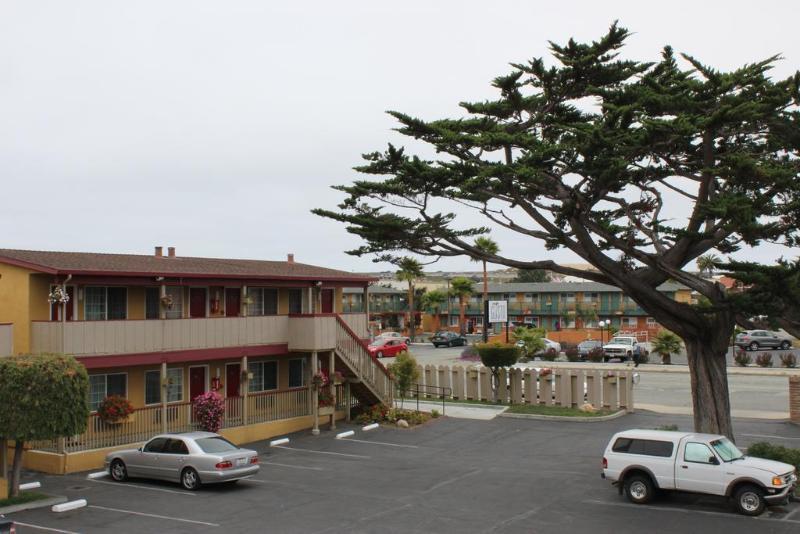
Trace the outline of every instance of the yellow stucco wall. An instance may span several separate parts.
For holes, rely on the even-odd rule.
[[[145,319],[145,287],[128,287],[127,295],[128,299],[128,318],[132,320],[138,320]]]
[[[675,300],[678,302],[688,303],[691,302],[691,290],[687,289],[680,289],[675,292]]]
[[[32,271],[18,267],[4,264],[0,264],[0,323],[14,323],[14,353],[27,353],[30,349],[30,309],[31,305],[30,278]]]

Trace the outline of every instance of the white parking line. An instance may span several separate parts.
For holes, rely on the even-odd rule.
[[[785,440],[800,440],[800,437],[788,437],[772,435],[749,434],[741,434],[742,436],[753,437],[767,438]]]
[[[481,472],[481,469],[476,469],[471,471],[450,479],[440,482],[425,490],[421,493],[426,494],[432,492],[440,488],[458,481],[468,477],[473,476]]]
[[[48,527],[37,525],[20,522],[15,520],[15,525],[39,530],[51,532],[55,532],[65,534],[80,534],[80,533]]]
[[[704,510],[699,510],[684,508],[655,506],[651,505],[643,506],[630,503],[614,502],[608,502],[596,500],[584,500],[583,504],[589,504],[630,508],[644,511],[653,510],[682,513],[687,514],[699,514],[726,517],[732,519],[750,519],[758,521],[767,521],[785,523],[800,523],[800,521],[784,518],[749,517],[731,512],[729,513]]]
[[[101,506],[95,505],[89,505],[89,508],[128,514],[133,515],[163,519],[186,523],[197,524],[206,526],[219,527],[220,524],[213,523],[194,520],[147,513]]]
[[[334,452],[326,451],[319,451],[307,449],[289,447],[285,446],[277,446],[273,448],[276,448],[290,450],[315,454],[332,455],[346,457],[362,459],[371,459],[371,457],[367,456],[351,454]]]
[[[397,447],[406,448],[411,448],[415,449],[420,448],[415,445],[411,445],[391,443],[375,441],[368,440],[364,440],[352,438],[346,438],[339,441],[345,442],[349,442],[347,441],[353,442],[366,443],[380,445]]]
[[[304,466],[300,466],[280,463],[272,462],[267,462],[261,461],[260,464],[263,465],[271,465],[289,468],[292,468],[304,470],[309,470],[322,471],[325,469],[320,467]]]
[[[125,482],[126,483],[113,482],[91,479],[86,479],[94,483],[111,485],[122,488],[131,488],[147,490],[168,493],[176,494],[195,497],[197,496],[197,494],[184,491],[166,489],[164,488],[151,487]]]

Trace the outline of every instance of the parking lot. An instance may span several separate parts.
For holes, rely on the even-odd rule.
[[[20,524],[18,532],[200,532],[204,531],[313,533],[364,532],[651,532],[657,524],[659,532],[721,531],[734,532],[797,532],[800,527],[800,503],[772,509],[757,519],[736,515],[726,502],[705,497],[667,495],[648,506],[629,505],[608,483],[600,479],[600,460],[609,437],[618,430],[635,427],[651,428],[670,423],[688,430],[691,421],[686,417],[639,413],[610,421],[585,424],[498,418],[488,421],[441,418],[416,429],[381,428],[367,433],[356,426],[340,425],[338,431],[355,429],[353,438],[338,440],[329,430],[316,437],[305,432],[292,435],[288,445],[270,448],[267,442],[254,443],[263,463],[259,476],[232,486],[209,486],[190,493],[177,485],[139,480],[116,484],[108,478],[89,480],[86,473],[66,476],[36,476],[47,493],[87,499],[89,506],[59,515],[43,508],[11,515]],[[793,446],[800,446],[800,428],[781,422],[741,420],[735,422],[739,446],[762,440]]]

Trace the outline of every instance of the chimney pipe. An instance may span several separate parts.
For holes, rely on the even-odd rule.
[[[287,262],[290,263],[294,263],[294,255],[293,253],[289,253],[287,256]]]
[[[175,257],[175,247],[168,247],[168,257],[173,258]]]
[[[155,256],[158,257],[162,257],[163,255],[163,247],[161,246],[155,246]]]

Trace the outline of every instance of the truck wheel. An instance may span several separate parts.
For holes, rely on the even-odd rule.
[[[737,489],[734,495],[734,503],[738,512],[745,515],[752,516],[758,516],[765,510],[766,506],[763,496],[763,491],[755,485],[744,485]]]
[[[635,474],[626,478],[624,484],[624,492],[630,502],[637,504],[645,504],[652,500],[655,491],[652,482],[648,476],[639,474]]]

